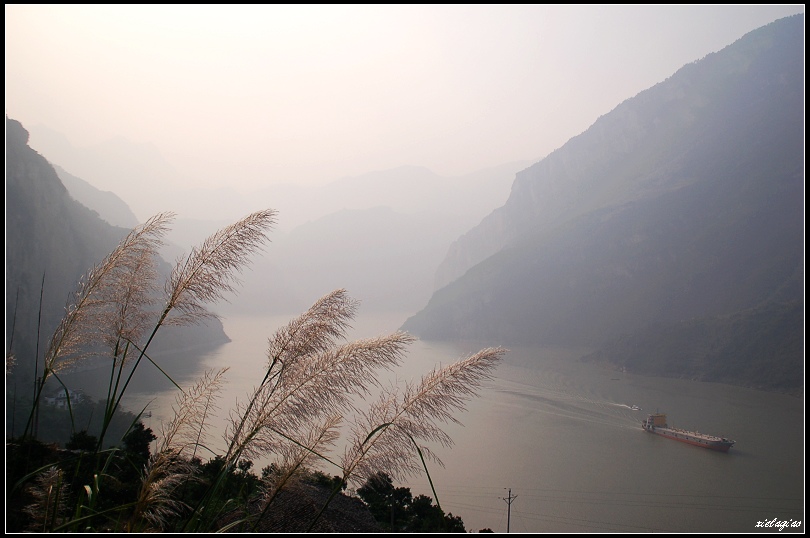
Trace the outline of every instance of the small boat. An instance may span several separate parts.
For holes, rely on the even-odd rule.
[[[632,410],[636,411],[640,411],[641,409],[640,407],[636,405],[633,405],[629,408]]]

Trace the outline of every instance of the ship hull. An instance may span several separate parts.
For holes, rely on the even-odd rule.
[[[642,427],[645,431],[685,443],[721,452],[727,452],[736,442],[724,437],[719,437],[681,429],[668,426],[665,414],[656,413],[650,415],[642,423]]]
[[[679,434],[671,434],[657,429],[650,432],[652,433],[689,444],[722,452],[728,452],[732,445],[731,443],[718,442],[699,440],[701,439],[695,439]]]

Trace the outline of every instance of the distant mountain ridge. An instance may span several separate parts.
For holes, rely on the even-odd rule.
[[[364,312],[379,311],[413,312],[425,303],[432,292],[433,272],[452,240],[506,200],[514,174],[531,163],[512,162],[455,177],[443,177],[421,166],[405,166],[341,178],[324,185],[270,184],[245,195],[229,187],[214,189],[200,188],[177,190],[168,183],[169,190],[152,192],[153,198],[179,215],[167,237],[167,244],[160,253],[168,260],[173,260],[218,229],[249,212],[269,206],[279,211],[279,221],[266,251],[243,276],[245,288],[250,290],[216,306],[220,313],[292,314],[300,311],[324,294],[343,286],[364,303]],[[62,171],[72,195],[109,221],[128,211],[120,207],[123,202],[102,198],[109,195]],[[36,130],[47,159],[52,149],[57,157],[87,168],[99,157],[93,147],[77,155],[64,156],[74,148],[62,135],[43,127]],[[122,177],[111,168],[109,156],[102,156],[100,170],[109,170],[108,177]],[[137,156],[138,152],[120,161],[121,167]]]
[[[271,206],[280,212],[279,230],[289,231],[302,224],[345,209],[351,210],[387,206],[399,212],[437,211],[482,217],[505,199],[514,174],[532,163],[527,161],[508,163],[460,176],[444,177],[420,166],[405,166],[340,178],[323,185],[304,185],[278,182],[278,178],[273,178],[264,185],[244,192],[229,186],[214,188],[185,186],[175,179],[177,175],[157,148],[149,144],[135,144],[119,137],[91,147],[75,147],[65,136],[45,126],[39,125],[31,128],[32,147],[41,152],[50,162],[103,192],[111,191],[124,200],[140,221],[160,211],[171,210],[184,219],[232,222],[253,211]],[[101,210],[93,200],[98,195],[80,200],[96,211]],[[74,182],[68,177],[69,189],[74,195],[85,196],[84,187],[74,192]]]
[[[176,182],[177,173],[156,147],[147,143],[134,143],[122,137],[113,138],[92,146],[75,146],[62,134],[42,125],[30,126],[32,146],[51,162],[58,165],[103,191],[111,191],[124,200],[141,222],[156,213],[170,209],[162,198],[156,197],[154,193],[169,190]]]
[[[362,303],[362,313],[402,312],[403,316],[414,311],[427,301],[431,293],[433,272],[453,238],[474,223],[477,219],[427,211],[407,214],[389,207],[378,206],[362,209],[344,209],[299,226],[287,234],[275,232],[264,256],[257,259],[254,267],[244,275],[245,287],[253,292],[235,298],[221,309],[234,313],[280,314],[300,311],[313,301],[334,289],[345,288]]]
[[[665,81],[626,101],[539,163],[517,174],[509,200],[456,242],[437,273],[437,290],[424,310],[409,319],[403,328],[425,338],[485,340],[502,344],[569,344],[597,346],[621,335],[645,330],[651,324],[676,324],[688,319],[710,319],[776,303],[803,301],[804,101],[804,17],[799,15],[774,22],[747,35],[725,49],[686,66]],[[801,370],[796,371],[794,357],[783,357],[783,363],[790,363],[793,387],[802,386]]]
[[[102,191],[96,188],[86,181],[68,172],[57,165],[53,165],[60,180],[74,199],[86,207],[94,211],[105,221],[112,225],[131,229],[138,225],[139,221],[126,203],[115,194],[109,191]]]

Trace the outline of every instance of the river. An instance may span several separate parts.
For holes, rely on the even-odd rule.
[[[456,445],[437,451],[446,466],[429,468],[442,508],[462,518],[470,531],[488,528],[502,532],[544,532],[756,532],[778,522],[801,522],[799,527],[785,527],[784,532],[804,530],[804,399],[726,385],[640,376],[605,369],[576,360],[587,350],[536,348],[510,350],[490,381],[459,417],[463,424],[446,427]],[[226,410],[261,378],[267,339],[289,316],[268,317],[232,317],[222,320],[232,342],[194,358],[200,369],[177,376],[187,382],[208,368],[229,367],[228,382],[219,404]],[[735,439],[736,445],[726,454],[684,444],[644,432],[639,425],[648,412],[667,412],[670,425]],[[476,350],[462,345],[416,341],[396,379],[416,379],[436,364],[446,364]],[[161,421],[169,417],[175,392],[168,387],[146,391],[142,384],[129,394],[125,404],[134,409],[150,404],[147,425],[157,432]],[[400,314],[360,317],[350,336],[365,337],[395,331],[406,318]],[[426,477],[416,477],[405,483],[414,493],[432,495]],[[222,417],[214,429],[221,432]],[[257,472],[265,462],[255,462]]]

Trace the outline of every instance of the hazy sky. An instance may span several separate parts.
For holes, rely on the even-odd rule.
[[[804,12],[804,5],[782,6],[432,6],[104,6],[6,5],[6,114],[29,128],[41,124],[66,135],[74,146],[91,146],[118,135],[136,143],[152,143],[178,169],[178,178],[208,186],[223,185],[251,187],[270,182],[320,182],[403,165],[423,165],[442,175],[459,175],[510,161],[541,159],[623,101],[673,74],[681,66],[722,48],[754,29],[784,16]]]

